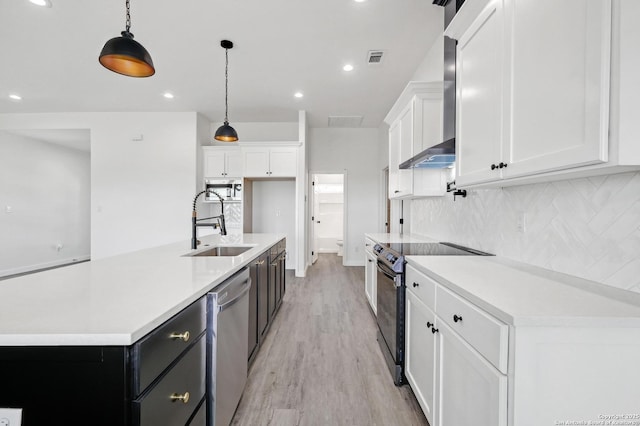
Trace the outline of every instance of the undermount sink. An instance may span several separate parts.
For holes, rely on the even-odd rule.
[[[248,246],[216,246],[200,252],[189,254],[187,255],[190,256],[237,256],[249,250],[254,247]]]

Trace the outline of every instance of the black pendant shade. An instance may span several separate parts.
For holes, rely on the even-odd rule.
[[[222,40],[221,45],[225,50],[225,56],[226,60],[225,67],[225,117],[224,124],[218,128],[214,136],[214,139],[223,142],[236,142],[238,139],[238,135],[234,128],[229,125],[228,118],[228,49],[233,48],[233,43],[228,40]]]
[[[155,74],[155,69],[150,54],[141,44],[134,40],[134,36],[130,31],[131,24],[130,9],[130,0],[126,0],[126,30],[121,32],[121,36],[110,39],[105,44],[99,56],[99,62],[106,68],[119,74],[134,77],[148,77]]]
[[[127,31],[123,31],[120,37],[116,37],[111,39],[106,42],[100,54],[99,60],[102,65],[112,71],[124,75],[134,77],[148,77],[155,74],[155,70],[151,56],[145,48],[139,43],[133,39],[133,34]]]
[[[223,125],[218,128],[215,134],[214,138],[219,141],[226,142],[234,142],[238,140],[238,136],[237,133],[233,127],[232,128],[226,120]]]

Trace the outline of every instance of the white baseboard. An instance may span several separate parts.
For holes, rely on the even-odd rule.
[[[20,274],[29,273],[52,268],[71,264],[85,261],[90,260],[90,255],[85,255],[83,256],[78,256],[71,258],[63,259],[31,265],[8,269],[0,270],[0,278]]]

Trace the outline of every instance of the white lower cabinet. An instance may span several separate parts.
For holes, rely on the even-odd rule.
[[[437,282],[413,266],[430,270],[419,262],[407,265],[405,374],[431,426],[532,426],[570,424],[639,424],[640,378],[640,311],[636,302],[628,305],[615,298],[610,298],[508,267],[482,266],[460,274],[434,261],[434,273],[443,279]],[[562,314],[543,303],[529,300],[532,293],[522,289],[543,287],[543,282],[549,299],[568,296],[562,304]],[[485,288],[481,274],[486,272],[496,267],[490,278],[507,283],[498,294]],[[496,317],[496,312],[511,316],[511,320]],[[527,280],[535,284],[519,286],[518,282]],[[594,304],[586,310],[582,304]]]
[[[437,320],[436,328],[438,337],[438,365],[437,420],[431,423],[432,426],[507,426],[507,376],[502,374],[473,348],[442,321]]]
[[[435,410],[436,370],[436,336],[432,331],[435,321],[435,314],[410,291],[406,292],[406,339],[405,362],[405,375],[430,425],[435,426]]]
[[[406,282],[407,288],[406,297],[405,328],[406,343],[405,352],[405,375],[428,421],[431,426],[507,426],[507,376],[497,369],[502,365],[506,373],[506,361],[502,364],[502,358],[492,354],[505,354],[508,340],[508,326],[463,300],[411,266],[407,265]]]
[[[377,270],[376,266],[377,258],[375,254],[371,251],[372,247],[365,247],[366,260],[365,269],[365,293],[368,301],[375,315],[377,313]]]

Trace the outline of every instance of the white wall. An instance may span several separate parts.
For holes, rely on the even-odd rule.
[[[294,179],[283,180],[253,181],[252,216],[252,233],[286,233],[287,256],[286,269],[295,269],[297,255],[295,234],[296,230],[295,225],[296,212],[295,203],[295,191],[296,183]]]
[[[346,193],[345,198],[347,214],[345,224],[347,234],[344,247],[344,265],[364,265],[364,257],[363,248],[364,234],[370,232],[377,232],[380,206],[380,172],[377,167],[379,160],[379,130],[375,128],[360,128],[356,129],[334,128],[311,128],[309,134],[309,173],[346,173],[345,186]]]
[[[197,114],[193,112],[178,113],[57,113],[35,114],[0,114],[0,129],[90,129],[91,136],[91,257],[95,259],[183,240],[187,242],[190,237],[190,221],[191,201],[196,191],[197,137]],[[143,134],[143,141],[131,140]]]
[[[423,60],[412,76],[411,81],[443,81],[444,69],[443,71],[444,61],[444,35],[441,34],[436,40],[425,56]]]
[[[90,253],[90,152],[66,147],[0,131],[0,226],[0,276],[4,276],[87,259]],[[87,142],[90,135],[87,130]]]

